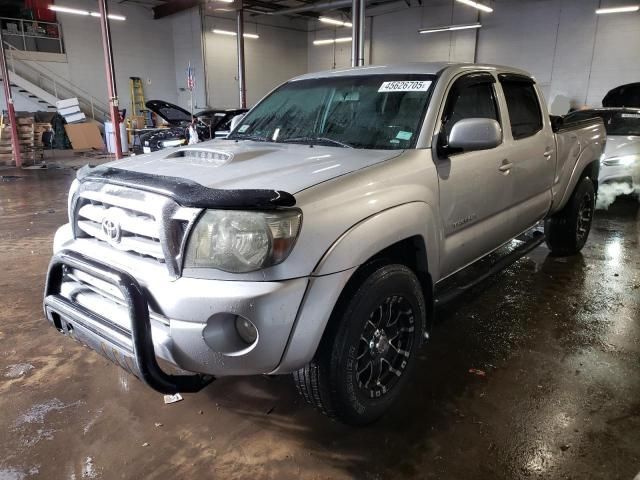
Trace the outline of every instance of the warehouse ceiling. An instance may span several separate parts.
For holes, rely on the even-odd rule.
[[[316,17],[319,15],[313,12],[341,9],[350,9],[350,1],[344,0],[236,0],[235,4],[242,1],[243,7],[252,14],[283,14]],[[213,10],[221,6],[238,7],[232,3],[216,0],[120,0],[120,3],[136,3],[151,6],[154,13],[154,18],[159,19],[199,5],[206,4],[207,9]],[[377,5],[389,3],[395,3],[399,0],[368,0],[367,5]],[[413,0],[415,4],[422,4],[422,0]],[[409,5],[412,0],[404,0]]]

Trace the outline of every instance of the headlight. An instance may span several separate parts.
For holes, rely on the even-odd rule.
[[[624,156],[620,156],[607,158],[602,161],[603,164],[607,166],[629,166],[636,162],[640,157],[640,155],[626,155]]]
[[[237,273],[251,272],[280,263],[286,259],[294,245],[300,229],[302,214],[296,210],[269,212],[222,210],[207,210],[199,220],[191,234],[186,251],[185,268],[214,268],[228,272]]]

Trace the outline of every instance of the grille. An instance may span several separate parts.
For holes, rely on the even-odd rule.
[[[146,213],[124,208],[99,201],[84,199],[77,211],[77,228],[89,236],[108,243],[115,248],[154,258],[164,263],[165,257],[160,240],[161,236],[161,226],[154,216]]]
[[[195,220],[200,210],[182,207],[169,198],[158,194],[109,184],[100,184],[84,183],[77,193],[74,210],[74,230],[76,237],[89,238],[108,244],[110,247],[129,254],[140,256],[165,264],[173,277],[179,277],[183,244],[189,224]]]

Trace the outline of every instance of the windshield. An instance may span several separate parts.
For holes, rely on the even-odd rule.
[[[247,115],[229,138],[238,140],[247,139],[266,142],[293,143],[367,149],[404,149],[413,147],[417,138],[434,79],[434,75],[369,75],[365,76],[350,76],[292,81],[280,87],[261,102]]]
[[[566,122],[573,122],[596,117],[602,118],[606,129],[607,135],[618,136],[625,136],[629,135],[636,136],[640,136],[640,111],[621,111],[617,110],[611,111],[580,111],[569,114],[566,118]]]

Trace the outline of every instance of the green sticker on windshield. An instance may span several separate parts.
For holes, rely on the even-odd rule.
[[[399,131],[396,136],[397,139],[402,140],[406,140],[404,141],[410,140],[412,136],[412,132],[403,131]]]
[[[239,133],[242,133],[249,129],[250,125],[248,124],[244,124],[246,125],[242,125],[238,130]]]

